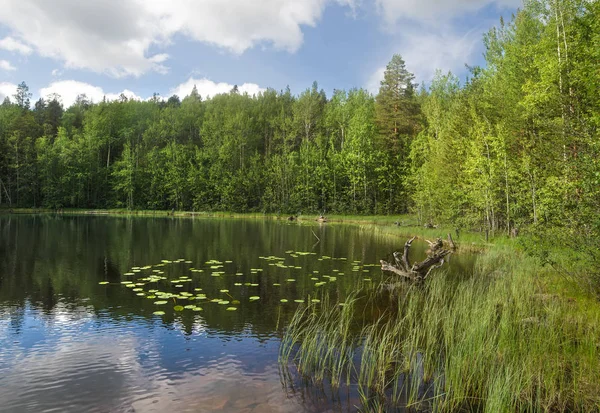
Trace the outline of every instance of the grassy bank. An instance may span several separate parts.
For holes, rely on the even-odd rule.
[[[478,411],[493,412],[518,411],[598,411],[600,407],[600,307],[595,297],[584,294],[578,287],[559,278],[556,273],[506,245],[496,245],[479,256],[473,274],[447,278],[443,272],[438,273],[424,285],[402,283],[372,291],[359,289],[342,307],[333,302],[300,308],[286,332],[281,350],[281,360],[284,365],[293,362],[303,374],[318,382],[326,380],[336,386],[346,382],[357,382],[365,400],[376,398],[375,409],[383,411],[391,405],[423,406],[439,411]],[[366,313],[379,315],[375,317],[365,317]]]

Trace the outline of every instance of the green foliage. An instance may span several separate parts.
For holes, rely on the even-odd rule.
[[[597,212],[600,208],[600,85],[598,68],[600,33],[600,5],[584,0],[531,0],[511,20],[491,29],[484,37],[486,68],[471,68],[471,76],[463,86],[453,74],[438,72],[428,86],[417,93],[414,78],[399,55],[394,55],[385,70],[379,93],[374,97],[363,89],[336,90],[329,99],[316,83],[299,95],[269,89],[255,96],[240,94],[238,89],[203,100],[195,88],[189,96],[161,101],[158,96],[147,102],[122,99],[92,104],[82,95],[71,108],[62,108],[59,95],[37,101],[30,110],[28,86],[22,82],[12,104],[8,98],[0,107],[0,205],[27,207],[54,207],[254,211],[294,214],[330,213],[375,214],[416,213],[420,223],[436,223],[507,234],[530,226],[563,227],[576,232],[597,224]]]

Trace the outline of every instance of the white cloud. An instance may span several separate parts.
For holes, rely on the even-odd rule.
[[[415,75],[415,81],[419,83],[424,82],[429,83],[433,78],[437,68],[444,72],[451,71],[456,74],[464,69],[464,64],[471,62],[481,42],[481,31],[473,30],[461,35],[449,29],[435,33],[431,32],[427,33],[418,30],[408,31],[402,36],[396,52],[400,53],[406,64],[406,68]],[[372,93],[377,93],[384,75],[385,63],[372,72],[365,83],[365,87]]]
[[[196,79],[191,77],[185,82],[170,90],[170,95],[176,94],[182,99],[190,94],[195,84],[199,94],[204,98],[215,96],[216,94],[229,93],[234,86],[231,84],[223,82],[216,83],[206,78]],[[250,95],[256,95],[265,90],[258,85],[253,83],[246,83],[237,86],[240,93],[247,93]]]
[[[125,95],[129,99],[143,100],[133,92],[127,89],[120,93],[107,93],[100,87],[83,82],[70,80],[52,82],[48,87],[40,89],[39,94],[40,97],[47,98],[54,94],[59,94],[64,107],[70,107],[76,100],[77,96],[84,94],[86,95],[88,99],[94,102],[101,102],[105,96],[107,100],[116,100],[120,98],[121,93]]]
[[[17,85],[9,82],[0,82],[0,101],[2,101],[7,97],[12,98],[13,95],[16,94],[17,89]]]
[[[6,37],[0,40],[0,49],[2,49],[13,52],[17,52],[21,54],[28,55],[32,53],[32,48],[16,39],[10,37]]]
[[[0,60],[0,70],[11,71],[17,70],[16,69],[9,61],[5,60]]]
[[[373,94],[377,94],[379,89],[381,80],[383,80],[384,76],[385,66],[382,66],[375,70],[369,77],[366,82],[365,87],[367,90]]]
[[[131,75],[138,76],[152,70],[163,73],[168,70],[164,65],[169,55],[151,51],[168,45],[177,33],[193,40],[208,43],[238,54],[258,45],[271,45],[275,48],[295,52],[303,42],[302,26],[315,26],[320,18],[326,5],[333,2],[353,8],[356,0],[263,0],[259,2],[244,0],[125,0],[116,2],[101,0],[74,1],[70,0],[0,0],[0,23],[8,27],[41,55],[63,61],[67,68],[84,68],[118,77]]]
[[[438,24],[440,20],[446,20],[469,13],[474,13],[489,5],[493,5],[499,8],[514,8],[522,5],[522,0],[417,0],[374,0],[378,11],[388,25],[392,25],[399,20],[406,19]]]
[[[476,30],[472,30],[464,34],[460,34],[451,30],[434,33],[412,33],[406,37],[404,43],[405,47],[402,54],[408,69],[416,75],[418,82],[423,81],[427,82],[433,79],[436,69],[440,69],[444,72],[450,71],[457,72],[463,69],[465,63],[469,63],[481,42],[481,31]]]
[[[130,90],[126,89],[123,90],[123,91],[117,94],[113,93],[107,93],[106,95],[106,99],[109,100],[117,100],[121,98],[121,95],[124,95],[127,99],[132,100],[145,100]]]

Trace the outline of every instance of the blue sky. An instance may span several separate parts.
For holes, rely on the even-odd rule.
[[[267,87],[282,89],[289,85],[293,93],[299,93],[316,81],[329,94],[335,89],[365,87],[375,94],[385,66],[394,53],[400,53],[419,83],[430,81],[436,68],[453,72],[463,78],[466,74],[464,64],[483,64],[481,35],[498,22],[501,15],[508,19],[521,4],[519,0],[221,0],[0,0],[0,99],[12,95],[17,84],[25,80],[35,98],[57,92],[68,107],[81,92],[97,102],[104,96],[115,98],[122,92],[131,97],[146,99],[155,92],[166,98],[175,93],[183,97],[196,85],[203,96],[228,91],[235,83],[244,91],[255,93]]]

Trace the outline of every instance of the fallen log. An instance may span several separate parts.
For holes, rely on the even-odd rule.
[[[450,234],[448,234],[447,247],[444,245],[444,241],[440,238],[435,241],[430,241],[426,240],[430,246],[427,252],[427,258],[420,262],[417,262],[411,265],[409,259],[409,254],[412,243],[416,237],[413,237],[405,242],[402,255],[397,251],[393,253],[395,263],[389,263],[383,260],[380,261],[382,271],[388,271],[413,281],[421,281],[426,279],[434,269],[440,268],[444,263],[448,261],[449,255],[456,251],[456,246]]]

